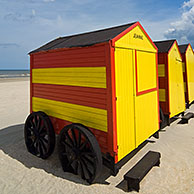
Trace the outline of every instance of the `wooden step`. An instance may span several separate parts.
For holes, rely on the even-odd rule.
[[[187,113],[187,114],[182,117],[181,123],[186,124],[184,123],[188,123],[188,120],[192,118],[194,118],[194,113],[190,112]]]
[[[151,169],[154,166],[159,166],[160,164],[160,160],[161,154],[158,152],[150,151],[144,155],[142,159],[131,168],[124,176],[124,180],[128,181],[127,182],[128,187],[128,191],[133,190],[135,190],[139,192],[140,186],[139,187],[140,182]]]

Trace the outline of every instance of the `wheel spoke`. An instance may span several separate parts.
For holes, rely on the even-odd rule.
[[[40,138],[47,144],[50,142],[44,137]]]
[[[38,147],[38,143],[37,139],[35,144],[34,142],[35,152],[36,150],[36,155],[40,154],[39,145]]]
[[[40,125],[39,133],[41,133],[44,128],[45,130],[45,127],[43,123],[42,125]]]
[[[80,161],[81,174],[82,179],[85,179],[85,175],[83,165]]]
[[[38,117],[37,124],[37,128],[40,133],[41,120],[42,121],[40,117]]]
[[[35,137],[33,136],[35,135],[29,135],[27,138],[31,140],[32,142]]]
[[[33,127],[34,128],[32,124],[32,122],[31,120],[28,124],[27,122],[27,130],[33,131]]]
[[[79,129],[78,136],[78,147],[80,147],[81,143],[81,133]]]
[[[72,146],[64,140],[60,142],[65,146],[69,146],[67,147],[72,148]]]
[[[68,131],[66,131],[65,134],[72,145],[73,147],[74,145],[73,141],[69,135]]]
[[[30,145],[30,147],[35,147],[36,139],[33,141],[33,139]]]
[[[74,128],[71,129],[73,140],[74,146],[78,147],[77,146],[77,141],[75,133]]]
[[[90,151],[84,151],[86,152],[82,152],[81,154],[87,156],[94,158],[96,157],[94,153]]]
[[[81,144],[79,149],[82,150],[84,149],[88,142],[88,140],[86,138],[85,141]]]
[[[73,160],[69,160],[68,163],[67,168],[71,166],[71,164],[75,161]]]
[[[41,143],[43,150],[44,148],[45,154],[47,152],[47,148],[43,141],[41,140],[43,139],[40,139],[40,143]]]
[[[84,160],[81,160],[82,165],[83,163],[83,168],[84,166],[90,179],[92,178],[92,174],[89,169],[87,165]]]
[[[43,137],[47,135],[47,131],[43,131],[38,134],[42,137]]]
[[[33,120],[30,120],[29,122],[32,128],[36,128],[35,127]]]
[[[76,161],[75,166],[75,174],[78,174],[78,161]]]
[[[38,141],[38,145],[40,153],[40,156],[43,156],[43,151],[42,146],[40,142],[41,141]]]
[[[36,128],[37,128],[38,120],[37,115],[35,115],[34,118],[34,123]]]
[[[90,166],[94,166],[94,162],[88,158],[86,156],[82,155],[82,159],[86,161],[90,164],[92,165]]]

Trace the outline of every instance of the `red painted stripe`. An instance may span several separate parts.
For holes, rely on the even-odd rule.
[[[135,50],[135,69],[136,83],[136,93],[137,97],[139,92],[138,91],[138,79],[137,66],[137,50]]]
[[[35,53],[29,54],[32,55],[37,55],[51,53],[57,53],[62,51],[66,51],[66,52],[74,50],[81,49],[81,51],[84,51],[84,49],[90,49],[95,47],[96,48],[101,47],[99,46],[103,46],[107,44],[107,42],[102,42],[104,43],[100,43],[90,46],[86,47],[88,46],[84,47],[79,47],[65,48],[58,48],[45,51],[40,51]]]
[[[89,128],[95,136],[100,146],[102,152],[105,153],[107,152],[107,133],[93,128]],[[56,134],[59,134],[62,129],[67,125],[71,124],[71,122],[64,120],[49,116],[49,118],[50,118]]]
[[[149,93],[155,91],[157,91],[157,88],[153,88],[151,89],[146,90],[139,92],[137,92],[137,96]]]
[[[92,62],[94,63],[87,63],[71,64],[61,64],[63,63],[59,64],[47,64],[49,63],[42,64],[38,64],[34,65],[34,69],[37,68],[37,69],[39,68],[43,69],[41,68],[57,68],[72,67],[92,67],[90,66],[95,67],[103,67],[107,64],[103,63],[100,63],[100,64],[96,62]]]
[[[113,151],[116,155],[114,156],[115,160],[115,163],[119,162],[118,161],[118,152],[117,135],[117,124],[116,107],[116,91],[115,74],[115,51],[114,47],[111,46],[111,40],[110,43],[110,57],[111,63],[110,61],[111,69],[111,88],[112,94],[111,98],[112,114],[112,135],[111,133],[110,138],[112,138],[113,144]]]
[[[167,76],[168,74],[166,60],[165,54],[163,53],[159,53],[157,54],[158,56],[158,63],[160,64],[164,64],[165,66],[165,77],[158,77],[159,87],[159,89],[165,89],[166,93],[164,94],[166,94],[165,98],[166,100],[165,102],[161,102],[159,101],[160,108],[161,108],[164,114],[167,114],[169,112],[168,109],[168,99],[167,94],[168,96],[168,91],[167,86],[168,88],[168,82],[167,84],[168,80],[167,81],[168,77]]]
[[[159,89],[158,76],[158,53],[156,53],[156,72],[157,86],[157,93],[158,107],[158,129],[160,129],[160,113],[159,100]]]
[[[97,51],[93,50],[91,51],[89,57],[88,54],[88,49],[87,52],[81,52],[81,50],[79,49],[75,50],[67,51],[63,51],[55,53],[48,53],[40,54],[35,56],[35,61],[40,61],[40,62],[46,59],[45,58],[46,56],[48,60],[57,59],[71,59],[76,57],[76,59],[82,59],[87,57],[91,58],[100,57],[105,57],[105,53],[101,50],[103,49]]]
[[[52,59],[46,60],[45,59],[40,61],[41,60],[34,60],[34,63],[39,65],[46,65],[61,64],[78,64],[93,63],[93,62],[101,64],[105,64],[105,59],[101,57],[100,59],[100,57],[86,58],[81,59],[77,58],[76,59],[74,55],[74,58],[70,59],[66,58],[62,59],[58,58],[57,57]]]
[[[166,78],[164,77],[159,77],[159,88],[161,89],[165,89],[166,88],[165,83],[166,85]]]
[[[167,91],[166,89],[167,93],[167,107],[168,105],[167,109],[168,107],[169,116],[170,118],[170,94],[169,90],[170,92],[169,87],[169,64],[168,55],[166,52],[166,58],[167,62],[165,63],[167,63],[166,67],[167,73],[167,79],[168,77],[167,82]]]
[[[191,103],[189,101],[189,95],[188,80],[188,75],[187,77],[188,71],[187,66],[186,55],[187,49],[186,51],[183,55],[182,53],[182,60],[185,64],[185,72],[183,72],[183,75],[184,81],[186,84],[185,98],[185,102],[187,103]]]
[[[80,95],[84,95],[85,94],[87,97],[87,93],[86,95],[85,93],[92,92],[91,96],[93,94],[94,96],[92,97],[99,97],[100,99],[101,95],[106,95],[106,91],[107,92],[105,88],[93,88],[87,87],[71,86],[60,85],[46,84],[41,84],[35,83],[37,84],[33,83],[34,87],[38,87],[36,88],[42,90],[47,89],[45,90],[50,89],[55,90],[59,92],[63,92],[64,94],[67,93],[74,94],[76,93],[72,93],[75,91],[80,93]]]
[[[33,62],[33,56],[30,56],[30,114],[32,111],[32,101],[33,91],[33,87],[32,84],[33,86],[32,81],[32,76]]]
[[[33,84],[33,96],[36,97],[65,102],[75,104],[86,106],[95,107],[93,108],[107,109],[107,106],[106,89],[92,88],[83,87],[71,86],[56,85],[42,84]]]
[[[70,49],[66,50],[62,50],[59,52],[47,52],[41,53],[34,55],[34,68],[48,68],[67,67],[97,67],[106,66],[105,47],[104,43],[103,45],[83,48]]]
[[[159,88],[161,89],[165,89],[166,93],[166,102],[159,102],[161,108],[164,114],[169,114],[170,110],[169,112],[169,82],[168,78],[169,80],[168,61],[168,54],[166,53],[158,53],[158,61],[160,64],[164,64],[165,66],[165,77],[160,77],[159,80]]]
[[[168,115],[169,113],[167,105],[167,102],[159,102],[161,108],[163,112],[163,114]]]

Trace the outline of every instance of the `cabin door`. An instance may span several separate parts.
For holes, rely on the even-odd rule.
[[[117,134],[118,156],[118,161],[120,160],[133,150],[135,147],[135,139],[134,110],[134,86],[133,55],[133,51],[129,49],[125,49],[117,48],[115,50],[115,71],[116,93],[116,98],[117,96],[116,104],[117,126]]]

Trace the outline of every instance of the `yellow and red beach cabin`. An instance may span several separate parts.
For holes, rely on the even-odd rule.
[[[190,44],[187,44],[183,45],[179,45],[179,49],[181,53],[182,57],[183,65],[183,75],[184,79],[185,93],[185,99],[187,104],[187,108],[194,100],[194,55],[193,50]]]
[[[31,85],[30,89],[31,95],[30,108],[31,106],[31,114],[40,112],[41,114],[28,121],[26,125],[26,141],[32,144],[37,134],[32,133],[33,121],[42,129],[38,120],[41,118],[45,118],[53,128],[56,134],[60,134],[60,141],[65,133],[69,143],[74,143],[69,139],[74,138],[77,145],[80,140],[79,132],[74,133],[74,129],[80,128],[91,145],[95,140],[90,141],[90,137],[94,136],[98,143],[104,160],[110,162],[110,168],[115,170],[117,165],[130,153],[138,147],[143,142],[159,130],[159,110],[157,68],[157,49],[152,41],[139,22],[128,24],[86,33],[58,38],[31,52],[30,53]],[[52,151],[44,157],[40,148],[36,147],[31,150],[30,145],[28,145],[28,150],[32,153],[42,158],[48,157]],[[66,125],[74,128],[70,134],[67,134],[67,128],[63,135],[61,131]],[[66,157],[76,158],[75,154],[80,154],[80,150],[74,151],[76,153]],[[94,178],[88,179],[83,176],[89,182],[92,182]],[[79,163],[75,163],[74,169],[77,169]],[[87,128],[90,132],[90,134],[83,128]],[[83,175],[82,166],[81,167],[81,174]],[[76,123],[74,127],[70,124]],[[97,155],[98,162],[101,162]],[[59,149],[63,150],[62,145]],[[67,169],[64,164],[64,169]]]
[[[166,116],[168,120],[168,124],[170,124],[169,119],[185,111],[185,106],[184,85],[183,77],[182,60],[180,52],[176,40],[166,40],[164,41],[160,41],[154,42],[155,44],[158,48],[158,67],[159,89],[159,96],[160,106],[164,115]]]

